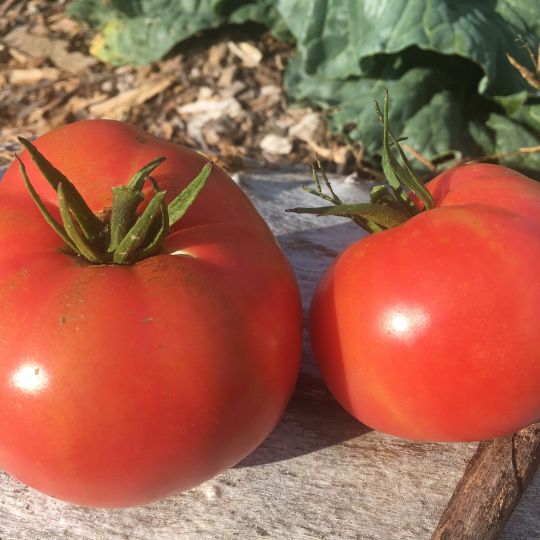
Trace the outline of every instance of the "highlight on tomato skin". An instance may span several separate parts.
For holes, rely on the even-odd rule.
[[[348,217],[371,234],[346,248],[327,269],[314,294],[310,311],[310,337],[314,355],[328,389],[346,410],[369,427],[397,436],[420,441],[474,441],[508,435],[540,419],[540,275],[540,184],[513,170],[494,164],[468,164],[445,171],[425,185],[417,177],[388,125],[388,95],[380,112],[384,135],[383,167],[388,184],[374,187],[370,203],[345,203],[338,198],[319,165],[314,167],[315,189],[307,189],[332,206],[291,209],[295,212]]]
[[[89,120],[66,125],[35,140],[10,167],[0,184],[0,383],[0,468],[27,484],[54,497],[85,506],[120,507],[139,505],[194,487],[240,461],[263,441],[279,421],[293,389],[299,367],[302,320],[299,292],[293,272],[270,230],[241,189],[219,167],[208,168],[206,158],[186,148],[155,138],[128,124],[105,120]]]

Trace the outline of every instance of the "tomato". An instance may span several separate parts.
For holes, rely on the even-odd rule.
[[[207,184],[182,220],[172,227],[160,253],[130,265],[92,264],[59,250],[63,243],[44,220],[26,190],[16,166],[9,167],[0,187],[0,466],[19,480],[52,496],[83,505],[117,507],[142,504],[198,485],[241,460],[263,441],[279,421],[295,384],[301,349],[301,311],[299,293],[292,270],[265,222],[242,191],[225,173],[215,167]],[[91,119],[71,124],[42,136],[34,143],[44,156],[74,183],[93,211],[102,212],[111,206],[111,186],[125,183],[135,171],[159,155],[167,158],[152,174],[160,188],[166,189],[169,201],[201,170],[206,158],[188,149],[156,138],[126,123]],[[21,156],[33,185],[54,216],[59,217],[57,196],[25,151]]]
[[[424,211],[400,225],[359,240],[340,254],[325,274],[313,297],[310,320],[311,340],[324,380],[341,405],[359,420],[376,429],[410,439],[440,441],[472,441],[507,435],[540,419],[540,243],[540,185],[518,173],[497,165],[473,164],[449,170],[427,184],[436,208]]]

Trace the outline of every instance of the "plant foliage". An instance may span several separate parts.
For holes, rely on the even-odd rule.
[[[540,144],[540,93],[528,84],[506,58],[508,53],[526,68],[533,70],[532,60],[522,44],[527,42],[535,49],[540,41],[540,5],[537,0],[320,0],[111,0],[105,3],[100,0],[77,0],[70,5],[70,13],[100,30],[93,51],[100,59],[114,64],[145,63],[161,58],[178,43],[203,31],[224,25],[254,22],[264,25],[282,39],[294,38],[298,52],[286,71],[286,84],[292,101],[316,104],[328,111],[328,119],[334,129],[346,132],[352,140],[362,140],[368,154],[381,153],[381,125],[373,111],[373,102],[388,88],[393,102],[390,122],[395,132],[408,138],[407,143],[431,159],[451,151],[458,157],[500,153]],[[539,154],[520,154],[507,157],[506,162],[513,166],[539,170]]]

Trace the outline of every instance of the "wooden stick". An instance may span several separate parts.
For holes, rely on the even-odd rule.
[[[431,540],[448,540],[458,538],[462,540],[490,540],[498,537],[524,491],[534,475],[540,462],[540,422],[507,437],[481,442],[475,455],[471,459],[446,508],[433,535]]]

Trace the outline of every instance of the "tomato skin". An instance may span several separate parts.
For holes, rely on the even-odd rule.
[[[327,270],[312,300],[310,323],[312,345],[325,382],[338,401],[357,419],[380,431],[415,440],[450,441],[475,441],[509,434],[540,419],[540,282],[537,269],[540,263],[540,185],[510,170],[495,165],[470,165],[445,173],[426,185],[435,198],[436,208],[419,214],[401,226],[362,239],[347,248]]]
[[[264,440],[280,419],[291,394],[299,367],[302,322],[299,294],[293,273],[264,221],[238,187],[221,171],[216,168],[198,199],[168,237],[161,254],[129,266],[92,265],[58,252],[61,243],[32,204],[15,167],[10,167],[0,185],[0,204],[6,210],[0,219],[0,386],[0,467],[27,484],[60,499],[90,506],[122,507],[141,504],[196,486],[241,460]],[[95,212],[111,206],[110,186],[126,182],[138,168],[161,154],[168,158],[154,174],[159,185],[168,187],[171,199],[199,172],[206,159],[196,153],[149,136],[132,126],[113,121],[82,121],[50,133],[37,140],[36,147],[74,182]],[[53,207],[54,195],[24,153],[31,180]],[[12,221],[28,225],[16,230]]]

